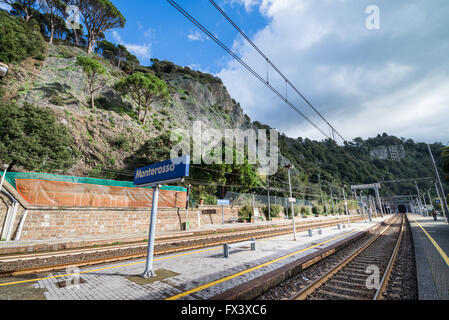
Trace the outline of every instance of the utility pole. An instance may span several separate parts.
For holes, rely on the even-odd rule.
[[[374,188],[380,211],[382,218],[384,217],[384,211],[382,201],[380,195],[379,188],[378,186],[380,185],[376,185],[376,187]]]
[[[271,212],[270,189],[270,182],[268,174],[267,177],[267,193],[268,199],[267,203],[268,213],[268,220],[271,221]]]
[[[437,185],[437,182],[435,182],[435,186],[438,198],[439,200],[440,198],[440,202],[443,214],[446,218],[446,220],[448,219],[447,216],[446,212],[445,214],[445,209],[443,205],[443,199],[441,197],[440,192]]]
[[[290,171],[295,167],[292,165],[290,165],[286,167],[288,170],[289,187],[290,191],[290,197],[291,199],[290,202],[293,198],[292,188],[291,181],[291,175]],[[295,217],[294,208],[294,204],[295,203],[291,202],[292,215],[293,225],[293,229],[294,241],[297,241],[296,234]]]
[[[425,212],[425,216],[428,216],[428,212],[427,205],[425,197],[426,197],[425,192],[423,192],[422,196],[424,203]]]
[[[415,179],[415,184],[418,194],[418,199],[419,211],[424,217],[423,211],[422,213],[422,209],[423,205],[422,204],[420,191],[416,180]]]
[[[320,174],[318,174],[319,185],[320,189],[321,199],[323,206],[325,206],[323,195],[321,184],[320,178]]]
[[[333,215],[335,215],[334,199],[332,187],[330,187],[331,194],[331,198],[332,210]]]
[[[252,201],[253,217],[254,223],[256,223],[255,208],[255,195],[253,192],[252,197]]]
[[[348,226],[350,226],[350,214],[348,208],[348,203],[346,198],[346,194],[343,186],[342,191],[343,189],[343,194],[344,200],[345,210],[348,220]]]
[[[446,221],[449,222],[448,218],[449,212],[449,210],[446,199],[446,195],[443,188],[438,170],[435,162],[434,157],[429,144],[428,143],[428,148],[432,161],[435,171],[436,177],[437,177],[440,188],[442,199],[441,199],[443,211],[445,212]]]
[[[429,199],[430,206],[431,205],[434,209],[434,205],[433,205],[430,193],[430,189],[427,190],[427,191]]]

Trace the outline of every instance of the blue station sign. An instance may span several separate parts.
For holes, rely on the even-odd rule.
[[[217,201],[217,205],[228,206],[230,205],[230,200],[222,199],[218,199]]]
[[[134,185],[139,186],[147,186],[156,184],[161,183],[165,183],[174,182],[183,178],[189,176],[190,155],[187,155],[182,157],[170,160],[165,161],[160,163],[151,165],[141,168],[135,170],[134,179]]]

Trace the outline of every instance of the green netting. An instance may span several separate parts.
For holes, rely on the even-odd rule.
[[[51,181],[58,181],[72,183],[86,184],[107,186],[111,186],[131,188],[136,188],[133,182],[123,181],[107,180],[101,179],[80,177],[68,176],[57,175],[42,173],[22,173],[8,172],[6,175],[5,180],[9,182],[13,187],[17,189],[16,183],[16,179],[29,179]],[[187,192],[186,188],[174,186],[162,186],[161,188],[162,190]],[[146,187],[147,189],[151,189],[151,187]]]

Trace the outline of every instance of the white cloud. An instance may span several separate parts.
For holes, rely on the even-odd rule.
[[[187,38],[192,41],[201,41],[201,42],[206,40],[206,38],[200,31],[196,30],[197,31],[192,32],[187,35]]]
[[[117,31],[113,30],[111,33],[113,39],[118,43],[123,45],[132,53],[138,58],[141,60],[149,60],[151,57],[152,48],[151,43],[144,44],[140,44],[126,43],[123,41],[120,35]]]
[[[412,138],[448,141],[449,135],[443,120],[449,117],[449,62],[446,57],[449,44],[443,41],[448,25],[449,4],[443,0],[438,0],[434,3],[420,2],[413,3],[378,0],[381,17],[381,30],[371,31],[365,28],[366,4],[342,0],[268,0],[256,1],[232,0],[250,8],[256,6],[261,14],[268,18],[269,23],[253,36],[253,40],[294,84],[347,139],[372,136],[385,132]],[[264,122],[294,137],[302,136],[321,140],[325,138],[234,60],[229,60],[219,75],[234,98],[238,100],[252,119]],[[233,49],[252,67],[265,78],[267,73],[267,64],[250,45],[239,37],[234,41]],[[319,117],[297,96],[288,90],[289,99],[326,132],[326,127]],[[281,93],[285,93],[285,82],[270,69],[269,82]]]
[[[244,6],[246,11],[248,12],[252,11],[253,7],[254,7],[261,4],[261,1],[259,0],[230,0],[230,2],[231,4],[236,3]]]

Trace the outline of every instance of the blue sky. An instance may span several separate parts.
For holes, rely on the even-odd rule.
[[[348,141],[358,137],[367,138],[386,133],[419,141],[449,143],[449,55],[449,0],[215,0],[219,4],[291,81],[318,109]],[[241,103],[243,109],[252,119],[267,124],[292,137],[305,137],[320,140],[325,137],[304,120],[250,74],[221,48],[209,39],[165,0],[112,0],[127,19],[126,27],[107,32],[108,40],[125,45],[147,66],[152,58],[171,61],[179,65],[211,73],[221,78],[233,98]],[[242,59],[260,74],[266,74],[266,63],[207,0],[177,0],[179,4],[196,18],[224,43],[238,53]],[[289,92],[289,99],[324,131],[329,132],[322,120],[308,108],[300,98]],[[372,30],[365,25],[371,14],[365,10],[374,4],[379,10],[379,28]],[[279,92],[285,92],[284,82],[269,69],[271,83]]]
[[[114,0],[113,2],[128,20],[125,29],[116,29],[106,35],[109,41],[116,42],[120,40],[133,48],[143,65],[150,64],[149,57],[164,60],[168,60],[182,66],[192,66],[196,69],[206,70],[212,73],[217,73],[224,67],[227,59],[225,52],[212,41],[165,0]],[[178,3],[188,12],[195,17],[223,42],[231,47],[237,35],[236,31],[229,24],[207,0],[179,0]],[[229,1],[217,1],[225,10],[230,12],[239,24],[243,26],[248,35],[253,35],[267,24],[267,19],[260,14],[258,10],[246,11],[244,5]]]
[[[347,140],[371,137],[383,132],[420,141],[449,143],[449,60],[447,56],[449,49],[449,19],[449,1],[442,0],[217,0],[219,4],[334,126]],[[241,103],[244,110],[252,119],[268,124],[292,137],[300,136],[320,140],[323,136],[224,52],[217,44],[210,40],[166,1],[113,0],[128,20],[126,29],[117,29],[108,35],[109,39],[123,43],[145,63],[152,57],[173,61],[177,64],[212,73],[221,77],[231,96]],[[237,33],[235,29],[217,12],[207,0],[177,0],[179,4],[203,24],[224,43],[238,52],[241,58],[262,75],[266,73],[266,63]],[[322,120],[307,107],[301,99],[290,92],[290,100],[325,131],[329,132]],[[380,29],[369,30],[365,25],[369,15],[365,9],[374,4],[379,10]],[[270,69],[270,83],[281,92],[286,92],[283,83]]]

